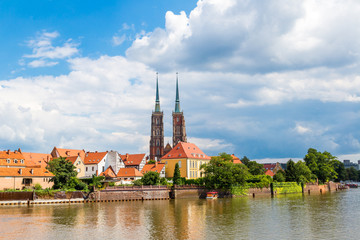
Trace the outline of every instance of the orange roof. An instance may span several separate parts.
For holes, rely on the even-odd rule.
[[[0,151],[0,166],[14,166],[25,167],[25,159],[21,151],[16,150],[14,151],[6,150],[8,151]],[[20,161],[23,160],[22,162]]]
[[[145,156],[145,153],[141,154],[130,154],[120,155],[121,158],[126,166],[132,166],[136,165],[137,166],[141,163]]]
[[[69,156],[71,157],[67,157],[66,160],[70,161],[73,165],[79,156]]]
[[[212,159],[208,156],[194,144],[192,143],[179,142],[173,149],[161,158],[162,160],[165,159],[175,159],[182,158],[201,159],[209,160]]]
[[[148,164],[144,165],[143,169],[141,171],[142,174],[144,174],[150,171],[156,172],[160,173],[161,171],[165,166],[165,164],[163,163],[159,163],[155,164]]]
[[[107,152],[99,152],[95,151],[97,152],[86,152],[85,157],[84,164],[97,164],[106,156]]]
[[[265,173],[265,175],[268,175],[272,177],[274,176],[274,174],[271,170],[267,170]]]
[[[117,177],[142,177],[143,175],[143,174],[139,172],[136,168],[121,168],[117,174]]]
[[[107,178],[116,178],[116,175],[114,171],[110,165],[106,170],[99,175],[99,176],[103,176]]]
[[[0,168],[0,176],[5,177],[9,176],[10,177],[53,177],[54,175],[50,172],[47,170],[43,168],[31,168],[25,167],[27,168]],[[20,175],[20,171],[21,169],[21,173]],[[33,171],[33,173],[30,172]]]
[[[242,164],[241,160],[233,154],[231,155],[233,159],[233,163],[236,164]]]
[[[26,166],[34,166],[39,165],[44,168],[47,166],[48,160],[49,162],[52,158],[53,157],[49,154],[43,153],[36,153],[26,152],[22,152],[23,155],[26,161]]]
[[[64,149],[55,147],[54,149],[56,150],[60,157],[64,157],[75,156],[81,155],[80,156],[83,160],[85,156],[85,152],[84,150],[68,149]],[[55,155],[54,157],[56,157]]]

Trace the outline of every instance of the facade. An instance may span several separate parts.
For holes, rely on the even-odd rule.
[[[121,168],[125,168],[125,165],[123,161],[120,156],[120,154],[116,151],[111,150],[111,151],[108,152],[106,161],[105,162],[105,170],[109,168],[110,167],[112,167],[113,170],[116,174]]]
[[[275,163],[267,163],[263,164],[263,166],[265,170],[265,171],[270,170],[275,174],[280,170],[284,170],[279,162]]]
[[[160,109],[159,91],[158,86],[158,76],[157,74],[156,85],[156,96],[155,107],[155,111],[152,112],[151,121],[151,128],[150,149],[150,159],[153,160],[158,161],[164,154],[164,136],[163,117],[163,113]]]
[[[27,163],[20,149],[13,151],[8,150],[6,151],[0,151],[0,190],[9,189],[15,189],[20,190],[26,188],[33,187],[37,184],[40,184],[43,188],[52,187],[54,183],[49,180],[53,177],[53,174],[43,167],[40,164],[36,165],[32,162]]]
[[[105,171],[105,165],[108,152],[100,152],[94,151],[96,152],[86,152],[85,154],[85,158],[84,162],[85,166],[85,176],[83,177],[90,178],[94,175],[97,176],[100,174],[100,173]]]
[[[358,160],[358,163],[349,162],[351,161],[349,160],[343,160],[343,163],[345,168],[349,168],[353,167],[357,170],[359,170],[360,160]]]
[[[149,164],[147,163],[143,168],[141,171],[142,174],[146,174],[148,172],[158,172],[160,174],[160,178],[166,177],[165,176],[165,164],[163,163],[157,163],[157,162],[154,164]]]
[[[193,179],[197,178],[202,177],[202,170],[200,170],[200,165],[209,163],[211,158],[208,156],[193,143],[178,142],[178,144],[166,155],[161,158],[161,163],[165,163],[165,177],[173,177],[175,166],[178,162],[180,170],[181,176],[189,179]]]
[[[106,180],[107,179],[116,179],[117,175],[116,174],[111,166],[109,166],[104,172],[100,173],[99,177],[100,176],[104,176]]]
[[[66,160],[68,160],[76,167],[75,171],[77,172],[77,176],[78,178],[82,178],[85,177],[85,165],[83,161],[80,156],[71,156],[66,158]]]
[[[123,161],[125,165],[125,168],[136,168],[140,172],[145,165],[146,163],[146,155],[145,153],[139,154],[128,154],[128,153],[124,155],[120,155],[120,156]]]
[[[178,74],[177,72],[176,79],[176,95],[175,106],[175,110],[172,114],[173,118],[173,148],[179,142],[187,142],[186,130],[185,125],[185,121],[183,113],[181,110],[180,105],[179,95],[178,80]]]

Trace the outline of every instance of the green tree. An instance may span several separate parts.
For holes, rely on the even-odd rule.
[[[333,160],[332,164],[336,173],[337,173],[337,177],[333,179],[335,180],[334,181],[338,182],[346,180],[346,172],[344,164],[338,160]]]
[[[181,175],[179,167],[179,164],[177,163],[176,162],[173,176],[173,184],[176,185],[181,185]]]
[[[241,157],[241,162],[247,166],[248,168],[248,164],[250,161],[250,159],[245,156],[242,158]]]
[[[150,160],[146,163],[151,164],[155,164],[156,163],[155,160]]]
[[[77,172],[75,170],[75,166],[69,161],[65,159],[67,158],[59,157],[61,158],[53,159],[51,162],[50,160],[47,167],[46,167],[50,172],[54,174],[54,177],[50,180],[54,182],[53,188],[56,189],[69,188],[69,184],[71,183],[71,179],[76,177],[77,176]]]
[[[358,176],[358,172],[357,171],[354,167],[351,167],[346,169],[347,180],[356,181],[358,181],[359,180]]]
[[[244,185],[249,174],[247,167],[243,164],[233,164],[231,155],[222,152],[219,156],[212,157],[209,163],[200,167],[204,170],[205,175],[204,180],[206,187],[214,189],[231,189],[235,185]]]
[[[291,159],[287,162],[287,166],[285,172],[285,177],[287,182],[295,182],[296,180],[296,173],[297,175],[296,171],[295,162]]]
[[[296,182],[299,183],[304,183],[311,182],[312,173],[311,171],[303,161],[299,161],[295,164],[296,174]]]
[[[142,181],[143,185],[158,185],[160,182],[160,173],[151,171],[150,171],[146,173],[145,173],[143,177],[142,176]]]
[[[255,161],[250,161],[247,166],[249,170],[249,172],[253,175],[263,175],[265,171],[264,166],[263,168],[263,164],[258,163]]]
[[[309,148],[304,160],[306,164],[314,175],[317,177],[320,182],[324,183],[330,180],[338,179],[337,178],[337,173],[334,168],[333,161],[338,159],[334,156],[332,156],[329,152],[325,151],[323,153],[319,152],[315,149],[311,148]]]
[[[286,176],[285,171],[281,170],[278,170],[276,174],[273,176],[273,180],[277,182],[285,182],[286,180],[285,176],[285,174]]]

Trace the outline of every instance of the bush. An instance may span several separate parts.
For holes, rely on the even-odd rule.
[[[109,181],[108,186],[112,187],[115,186],[115,182],[110,182]]]
[[[36,185],[35,183],[34,189],[37,190],[42,190],[42,186],[38,183]]]
[[[140,179],[136,179],[138,180],[134,180],[132,183],[135,185],[133,186],[142,186],[143,184],[142,180]]]

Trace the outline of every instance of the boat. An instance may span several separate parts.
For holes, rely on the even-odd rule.
[[[350,188],[358,188],[358,185],[354,183],[351,183],[344,185],[347,186]]]
[[[206,199],[217,199],[218,197],[218,192],[207,192],[207,196]]]

